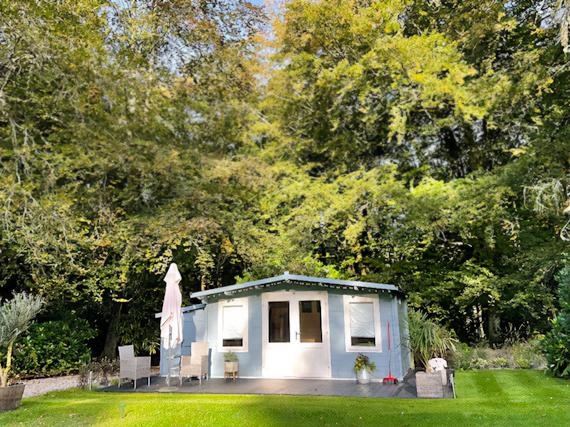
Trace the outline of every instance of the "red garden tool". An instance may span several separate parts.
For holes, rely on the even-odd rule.
[[[392,376],[391,369],[391,359],[392,357],[391,342],[390,323],[389,320],[387,324],[388,336],[388,340],[389,362],[389,372],[388,376],[384,377],[383,380],[383,384],[398,384],[398,380],[397,378]]]

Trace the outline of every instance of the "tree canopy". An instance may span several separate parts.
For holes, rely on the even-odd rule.
[[[84,317],[98,332],[93,351],[111,355],[121,341],[156,350],[158,327],[149,322],[164,296],[162,278],[170,261],[178,262],[186,304],[191,292],[292,270],[297,273],[395,283],[406,292],[410,304],[455,330],[460,340],[500,342],[546,332],[557,309],[557,275],[570,234],[563,212],[568,204],[570,113],[567,2],[473,0],[288,0],[270,21],[265,9],[246,0],[218,1],[99,0],[21,1],[0,0],[0,254],[2,274],[0,296],[23,290],[40,293],[49,304],[42,316],[52,319],[68,316]]]

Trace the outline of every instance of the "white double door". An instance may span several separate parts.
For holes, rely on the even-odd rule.
[[[328,315],[328,296],[326,292],[312,291],[281,291],[262,294],[262,376],[269,378],[331,378],[331,373],[329,320]]]

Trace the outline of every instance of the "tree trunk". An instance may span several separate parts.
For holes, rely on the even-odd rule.
[[[113,302],[113,308],[111,311],[111,317],[105,340],[104,347],[101,356],[110,359],[115,359],[117,356],[117,349],[119,338],[118,331],[121,319],[122,303]]]
[[[478,305],[473,307],[473,313],[477,327],[478,336],[481,341],[485,339],[485,334],[483,317],[481,305]]]
[[[12,355],[14,340],[13,340],[8,343],[6,350],[6,363],[4,367],[0,366],[0,387],[7,387],[8,383],[9,373],[11,369]]]
[[[490,308],[488,318],[488,325],[487,332],[490,344],[495,344],[499,342],[500,336],[500,319],[492,308],[491,310]]]

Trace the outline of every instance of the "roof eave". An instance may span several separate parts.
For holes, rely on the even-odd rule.
[[[286,283],[290,282],[307,283],[323,286],[357,290],[366,289],[374,291],[390,292],[400,294],[401,290],[395,285],[356,281],[335,279],[312,277],[313,276],[293,275],[287,272],[282,275],[243,283],[197,292],[190,295],[204,301],[209,297],[220,294],[231,295],[251,289],[256,288],[261,288],[278,283],[284,282]]]

